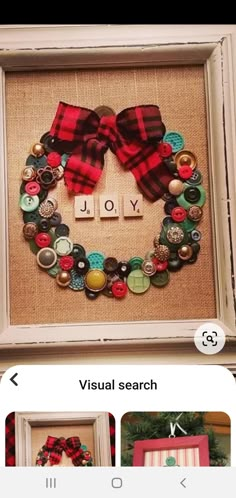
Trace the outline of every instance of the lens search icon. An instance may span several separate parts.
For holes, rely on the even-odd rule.
[[[223,329],[218,325],[214,323],[205,323],[198,328],[195,333],[194,340],[196,348],[201,352],[208,355],[212,355],[217,353],[221,351],[224,347],[226,338],[225,337],[225,333]]]

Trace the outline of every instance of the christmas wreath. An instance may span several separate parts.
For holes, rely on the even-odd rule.
[[[66,456],[71,459],[74,466],[93,466],[93,462],[91,454],[88,450],[86,445],[82,445],[78,436],[66,438],[62,437],[58,438],[50,436],[48,436],[46,442],[39,451],[36,458],[36,466],[45,466],[48,462],[50,466],[57,465],[61,462],[63,452],[65,452]]]
[[[184,137],[177,131],[167,131],[162,121],[159,107],[155,105],[144,105],[125,109],[117,115],[109,108],[102,106],[94,111],[60,102],[50,132],[46,132],[32,147],[23,170],[20,191],[20,204],[23,214],[23,234],[36,256],[36,260],[39,267],[55,278],[57,284],[62,288],[69,288],[75,291],[84,290],[88,298],[93,299],[102,293],[109,297],[123,298],[129,291],[139,294],[147,291],[150,286],[163,287],[168,284],[171,272],[177,272],[185,265],[192,264],[197,261],[200,246],[201,232],[196,228],[202,217],[206,194],[202,184],[202,175],[197,166],[197,159],[194,153],[184,148]],[[129,254],[125,260],[120,261],[113,255],[105,255],[99,251],[88,252],[79,241],[74,242],[69,238],[70,231],[69,226],[63,222],[62,216],[58,210],[58,202],[50,192],[63,177],[69,191],[75,194],[91,194],[102,173],[104,162],[104,156],[108,148],[114,153],[124,168],[132,173],[142,194],[151,202],[163,198],[165,214],[158,233],[154,233],[153,247],[141,256]]]

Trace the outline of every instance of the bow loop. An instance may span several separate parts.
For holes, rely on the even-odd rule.
[[[125,109],[118,114],[116,120],[117,128],[123,137],[130,141],[144,142],[153,141],[160,141],[163,137],[165,130],[164,124],[162,123],[161,114],[158,106],[154,105],[142,105]]]
[[[99,118],[97,114],[93,111],[89,109],[60,102],[58,106],[56,114],[53,122],[51,127],[50,134],[60,140],[71,142],[79,142],[77,143],[87,142],[89,139],[96,138],[97,129],[99,124]]]

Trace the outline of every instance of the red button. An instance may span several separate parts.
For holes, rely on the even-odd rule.
[[[40,186],[37,182],[33,181],[32,182],[28,182],[25,186],[25,192],[28,194],[32,196],[37,195],[40,191]]]
[[[158,150],[159,154],[163,157],[168,157],[172,155],[172,147],[169,143],[165,142],[163,142],[158,145]]]
[[[55,152],[52,152],[48,154],[47,159],[47,164],[53,168],[60,166],[61,162],[61,157],[59,153]]]
[[[178,173],[180,177],[181,178],[185,180],[189,179],[192,176],[193,172],[192,168],[188,165],[183,165],[178,169]]]
[[[112,286],[112,292],[116,298],[122,298],[126,295],[128,288],[125,282],[119,280],[115,282],[114,283]]]
[[[152,261],[154,262],[156,269],[157,272],[161,272],[167,269],[168,263],[168,261],[163,261],[163,262],[158,260],[157,258],[153,258]]]
[[[173,208],[171,212],[171,216],[173,220],[177,222],[181,222],[184,221],[187,215],[186,211],[183,207],[179,206]]]
[[[74,265],[74,259],[73,257],[68,255],[69,256],[62,256],[60,259],[59,264],[62,269],[63,270],[67,271],[72,269]]]
[[[47,247],[50,245],[51,241],[51,237],[48,233],[42,232],[41,232],[37,234],[35,238],[35,243],[36,243],[38,247],[42,248]]]

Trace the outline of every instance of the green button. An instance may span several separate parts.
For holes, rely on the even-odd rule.
[[[193,222],[195,221],[188,219],[190,218],[186,218],[184,221],[179,224],[183,229],[185,231],[190,232],[196,228],[197,224],[197,222]]]
[[[194,206],[195,205],[202,207],[205,203],[206,199],[206,192],[204,188],[200,185],[198,185],[195,187],[200,193],[200,199],[196,202],[194,202]],[[185,199],[184,194],[184,192],[183,192],[176,199],[179,205],[185,208],[186,210],[190,208],[193,204],[189,202]],[[184,189],[189,187],[190,186],[186,183],[184,183]]]
[[[130,266],[131,264],[131,270],[135,270],[140,269],[143,262],[143,258],[136,256],[138,257],[134,256],[136,257],[132,257],[129,261]]]
[[[176,464],[176,459],[174,457],[170,456],[166,458],[166,465],[169,466],[175,466]]]
[[[127,284],[129,288],[132,292],[136,294],[140,294],[146,292],[150,286],[150,278],[144,275],[142,271],[139,269],[135,270],[132,270],[127,279]]]
[[[151,281],[152,285],[156,286],[157,287],[163,287],[167,285],[170,279],[168,270],[164,270],[166,271],[156,273],[155,275],[151,277]]]
[[[32,240],[29,241],[30,250],[35,254],[37,254],[39,252],[40,248],[35,242],[33,238]]]
[[[184,139],[182,135],[178,132],[174,131],[167,131],[163,138],[163,141],[169,143],[172,147],[173,154],[183,149],[184,147]]]
[[[47,270],[47,273],[54,278],[55,278],[58,272],[62,270],[61,269],[58,262],[53,266],[53,267]]]
[[[39,205],[39,198],[37,195],[33,196],[31,196],[26,193],[20,197],[20,206],[23,211],[27,212],[31,212],[36,210]]]

